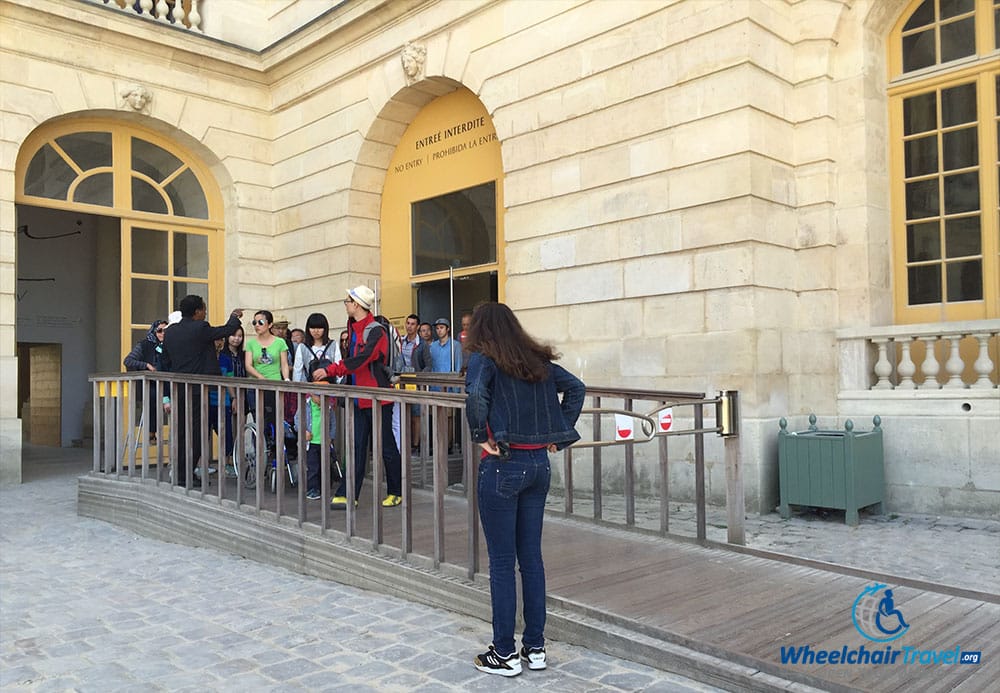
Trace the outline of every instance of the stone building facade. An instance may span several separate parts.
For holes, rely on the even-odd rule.
[[[423,276],[410,267],[413,245],[406,210],[421,199],[492,182],[495,186],[494,250],[457,271],[516,309],[530,331],[558,345],[566,365],[592,384],[693,391],[740,390],[743,410],[742,454],[749,509],[765,513],[777,505],[776,438],[780,416],[799,426],[811,411],[832,428],[853,417],[861,428],[877,413],[886,432],[886,472],[890,509],[996,515],[1000,510],[1000,405],[997,342],[1000,325],[1000,246],[996,208],[935,217],[943,230],[978,213],[979,239],[979,294],[964,294],[946,279],[940,300],[911,299],[920,278],[959,269],[945,257],[936,265],[907,251],[919,230],[910,220],[909,97],[970,82],[980,89],[973,121],[980,157],[960,170],[977,174],[983,200],[997,200],[997,159],[995,94],[983,89],[1000,69],[990,1],[968,0],[954,18],[940,0],[862,0],[492,1],[352,0],[333,6],[316,2],[244,3],[252,10],[227,23],[236,3],[196,2],[204,21],[195,30],[97,2],[0,0],[3,86],[0,108],[0,377],[6,394],[20,378],[17,345],[39,327],[18,297],[26,241],[18,229],[41,208],[121,219],[125,230],[157,226],[157,212],[137,209],[123,194],[105,208],[25,194],[25,177],[46,133],[105,130],[147,140],[187,161],[206,191],[206,215],[189,224],[212,254],[203,282],[216,316],[233,306],[274,307],[300,325],[314,309],[337,317],[344,288],[365,280],[385,286],[384,313],[399,317],[417,308],[418,285],[448,276],[438,264]],[[113,368],[142,323],[123,308],[118,324],[97,332],[78,325],[39,341],[90,340],[98,346],[91,370]],[[16,397],[0,397],[3,478],[19,478],[21,436]],[[927,30],[936,38],[937,58],[914,69],[904,61]],[[139,277],[121,258],[121,285],[94,292],[103,298],[128,299]],[[951,47],[972,18],[973,54],[952,56]],[[708,485],[714,498],[723,494],[722,465],[714,463]],[[942,123],[936,132],[944,159],[955,129]],[[479,152],[454,150],[460,136],[484,139]],[[683,492],[687,461],[679,449],[677,490]],[[646,467],[639,487],[652,493],[656,473]],[[936,178],[947,198],[951,179],[944,168]],[[131,248],[123,231],[119,259]],[[407,171],[423,150],[422,169]],[[427,115],[437,102],[439,127]]]

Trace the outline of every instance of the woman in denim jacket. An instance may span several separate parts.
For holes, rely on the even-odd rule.
[[[466,377],[466,413],[473,439],[483,450],[478,476],[479,512],[489,554],[493,641],[488,650],[473,660],[479,671],[511,677],[521,673],[522,663],[532,670],[547,668],[544,645],[545,605],[545,579],[541,548],[542,521],[550,480],[548,453],[567,447],[581,438],[574,428],[585,398],[585,386],[579,379],[551,361],[559,357],[550,346],[540,344],[527,334],[507,305],[492,302],[482,304],[475,310],[464,347],[470,353]],[[514,638],[516,606],[515,559],[521,569],[524,627],[521,652],[517,651]]]

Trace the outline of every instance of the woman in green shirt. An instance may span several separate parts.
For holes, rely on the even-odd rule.
[[[252,324],[256,336],[246,340],[245,349],[245,363],[247,376],[265,380],[290,380],[290,373],[287,342],[272,334],[273,315],[270,311],[262,310],[254,314]],[[272,391],[263,391],[264,414],[263,419],[263,429],[269,450],[268,457],[274,452],[274,436],[276,421],[276,393]]]

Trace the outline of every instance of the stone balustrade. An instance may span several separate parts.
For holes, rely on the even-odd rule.
[[[984,390],[997,388],[1000,380],[1000,319],[989,320],[842,329],[837,332],[840,361],[840,390],[956,390],[961,389]]]
[[[126,12],[132,13],[181,27],[200,32],[201,17],[198,10],[198,0],[138,0],[92,0],[90,1]]]

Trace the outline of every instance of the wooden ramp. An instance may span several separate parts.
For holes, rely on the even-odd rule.
[[[844,568],[825,568],[712,546],[630,532],[558,516],[546,517],[543,545],[550,602],[553,607],[673,644],[808,686],[826,690],[895,691],[998,691],[1000,678],[1000,596],[920,583],[901,576],[880,576]],[[901,637],[887,644],[864,639],[852,620],[855,602],[863,589],[880,581],[893,590],[894,603],[910,627]],[[465,566],[468,554],[467,507],[464,496],[448,494],[445,499],[445,562]],[[413,552],[429,557],[433,551],[431,493],[417,490],[412,494]],[[782,648],[808,658],[807,651],[867,652],[870,663],[846,664],[782,662]],[[366,481],[357,515],[357,536],[370,538],[373,517],[370,481]],[[384,543],[399,547],[401,508],[383,510]],[[979,663],[926,663],[956,650],[960,653],[979,652]],[[282,514],[298,515],[298,489],[285,489]],[[320,501],[304,501],[308,522],[319,522]],[[345,511],[331,511],[331,527],[342,532],[346,525]],[[262,494],[264,508],[274,511],[276,496],[267,489]],[[895,663],[874,663],[884,658],[887,646],[897,653]],[[481,539],[481,574],[487,571],[487,553]],[[228,499],[236,495],[232,480],[223,491]],[[908,551],[906,546],[888,546],[888,551]],[[208,494],[215,495],[218,487],[211,483]],[[907,656],[917,659],[914,663],[903,663]]]

